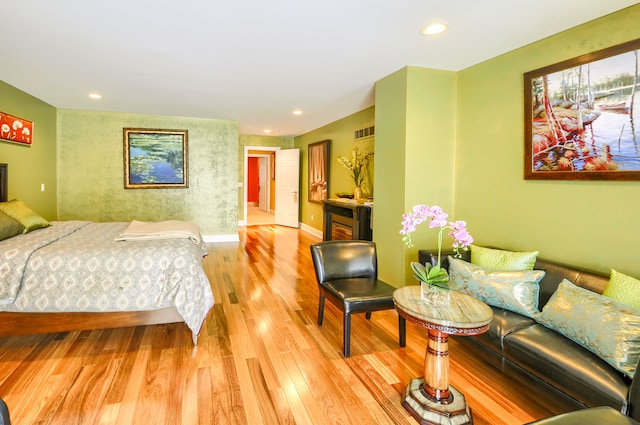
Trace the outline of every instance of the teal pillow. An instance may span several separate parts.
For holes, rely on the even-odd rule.
[[[7,239],[22,233],[25,228],[20,223],[4,213],[0,212],[0,241]]]
[[[533,270],[539,251],[527,252],[517,252],[494,249],[471,245],[471,263],[478,266],[488,269],[508,271],[523,270]]]
[[[511,271],[489,270],[450,256],[449,261],[449,275],[453,287],[457,287],[458,291],[468,294],[490,305],[503,308],[534,319],[539,313],[538,307],[539,293],[539,281],[544,277],[545,272],[540,270],[530,271]]]
[[[632,378],[640,356],[640,311],[594,292],[575,285],[565,278],[560,284],[536,320],[545,326],[558,332],[589,350],[621,372]]]
[[[25,203],[16,199],[14,199],[7,202],[0,202],[0,212],[4,213],[20,223],[24,227],[23,234],[33,230],[50,226],[50,223],[30,209]]]
[[[634,278],[626,275],[615,270],[611,269],[610,279],[603,292],[603,295],[622,303],[626,304],[635,308],[640,309],[640,280]]]

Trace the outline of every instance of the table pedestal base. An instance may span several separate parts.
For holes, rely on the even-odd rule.
[[[409,413],[422,425],[458,425],[473,424],[473,421],[470,408],[466,403],[464,395],[452,386],[449,387],[451,396],[449,404],[436,401],[428,396],[421,388],[424,382],[423,378],[416,378],[411,380],[404,393],[402,404]]]

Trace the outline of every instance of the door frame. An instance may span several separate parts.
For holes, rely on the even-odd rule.
[[[246,226],[247,222],[248,185],[248,160],[249,156],[263,156],[259,154],[249,154],[249,151],[260,151],[265,152],[265,155],[270,155],[271,152],[277,151],[281,149],[280,147],[266,146],[244,146],[243,167],[243,218],[241,222],[239,222],[239,226]],[[271,166],[270,162],[268,166]]]

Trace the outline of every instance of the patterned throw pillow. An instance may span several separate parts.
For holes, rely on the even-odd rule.
[[[4,213],[20,223],[24,227],[23,234],[33,230],[50,226],[49,222],[34,212],[23,202],[16,199],[14,199],[7,202],[0,202],[0,212]]]
[[[640,309],[640,280],[634,278],[626,275],[615,270],[611,269],[610,279],[603,292],[603,295],[622,303],[626,304],[635,308]]]
[[[545,326],[558,332],[594,353],[618,370],[632,378],[640,355],[640,312],[633,308],[576,285],[565,279],[560,284],[536,320]]]
[[[0,241],[7,239],[22,233],[25,228],[20,223],[4,213],[0,212]]]
[[[545,272],[540,270],[530,271],[510,271],[488,270],[462,260],[449,257],[449,274],[452,284],[457,286],[458,291],[471,295],[487,304],[506,309],[523,315],[532,318],[539,314],[538,306],[539,294],[539,281],[544,277]]]
[[[500,270],[533,270],[539,251],[527,252],[517,252],[494,249],[471,245],[471,263],[487,269]]]

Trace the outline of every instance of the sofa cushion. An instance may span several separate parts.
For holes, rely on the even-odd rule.
[[[464,337],[467,339],[473,339],[478,343],[502,355],[503,353],[504,338],[512,332],[525,327],[537,324],[535,320],[502,308],[491,306],[494,313],[492,322],[488,331],[482,334],[472,337]]]
[[[542,324],[562,334],[597,355],[615,368],[633,378],[640,354],[640,311],[621,303],[577,286],[565,279],[560,284],[557,290],[536,320]]]
[[[504,338],[504,351],[506,359],[538,377],[547,383],[589,406],[610,405],[620,410],[625,406],[628,392],[628,380],[613,367],[593,353],[560,334],[539,324],[513,331]]]
[[[511,271],[520,270],[533,270],[534,265],[539,251],[525,252],[518,252],[495,249],[471,245],[471,263],[487,269]]]
[[[449,256],[449,274],[453,287],[464,293],[468,294],[493,306],[501,307],[528,317],[533,317],[539,314],[538,305],[539,282],[544,275],[544,271],[507,271],[489,270]]]
[[[603,295],[640,310],[640,280],[631,277],[612,269],[609,281],[603,292]]]

